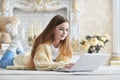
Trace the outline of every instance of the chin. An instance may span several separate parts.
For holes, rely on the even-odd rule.
[[[61,38],[61,40],[65,40],[65,38]]]

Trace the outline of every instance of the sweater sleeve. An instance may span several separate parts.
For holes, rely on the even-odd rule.
[[[51,55],[49,54],[51,54],[48,48],[45,47],[45,45],[39,45],[39,47],[38,47],[34,57],[34,61],[35,67],[37,70],[56,70],[60,68],[63,68],[66,64],[67,63],[63,61],[57,62],[53,62],[51,58],[50,59]]]

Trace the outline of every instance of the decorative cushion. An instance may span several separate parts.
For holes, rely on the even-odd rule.
[[[0,43],[10,43],[11,41],[11,39],[8,33],[1,33],[0,31]]]

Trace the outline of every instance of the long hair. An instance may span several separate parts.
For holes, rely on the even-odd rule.
[[[36,50],[36,48],[37,48],[39,44],[48,43],[49,43],[49,44],[53,42],[54,38],[54,34],[52,33],[53,31],[56,27],[56,26],[61,24],[65,22],[66,22],[70,23],[69,22],[67,19],[60,15],[56,15],[56,16],[52,18],[50,22],[48,24],[44,31],[37,37],[33,45],[31,56],[31,64],[29,66],[35,69],[34,63],[33,60]],[[71,47],[68,36],[65,38],[65,39],[60,41],[60,48],[59,46],[60,53],[64,54],[63,55],[71,57],[72,54]]]

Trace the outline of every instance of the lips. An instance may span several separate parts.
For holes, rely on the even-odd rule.
[[[65,37],[63,34],[61,37]]]

